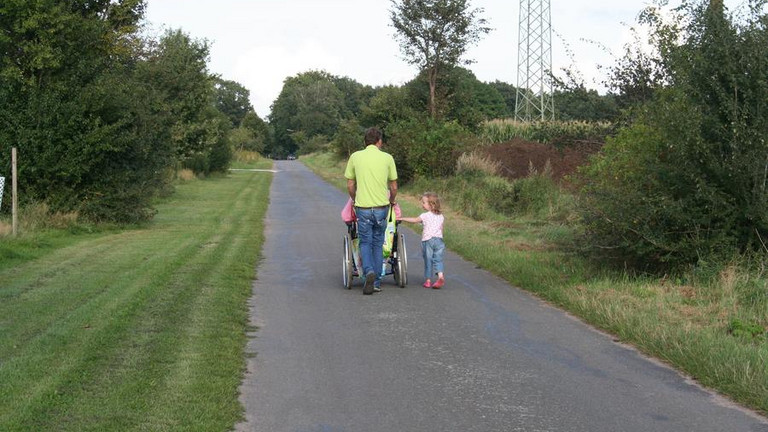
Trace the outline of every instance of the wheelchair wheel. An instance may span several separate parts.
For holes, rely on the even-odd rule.
[[[342,266],[343,286],[347,289],[351,289],[353,280],[353,265],[352,242],[351,238],[348,233],[343,236],[343,251],[344,253],[342,262]]]
[[[405,243],[404,234],[399,234],[396,240],[396,254],[395,258],[396,262],[396,267],[394,274],[395,281],[399,287],[404,288],[407,284],[407,255]]]

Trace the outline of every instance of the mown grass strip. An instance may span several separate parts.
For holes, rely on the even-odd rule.
[[[768,283],[764,276],[744,274],[734,266],[712,281],[698,284],[673,281],[649,275],[632,276],[600,265],[556,246],[554,239],[571,236],[573,228],[556,221],[532,220],[524,217],[490,221],[475,221],[452,212],[448,201],[445,235],[446,243],[450,249],[511,283],[565,309],[589,323],[615,335],[619,339],[683,371],[704,385],[764,414],[768,413],[768,344],[766,337],[749,339],[732,335],[727,330],[727,322],[734,317],[768,326]],[[343,166],[326,153],[301,157],[304,163],[326,180],[344,190]],[[397,196],[406,216],[420,213],[416,197],[423,191],[406,188]],[[441,180],[421,180],[420,187],[431,181],[434,188]]]
[[[115,431],[136,430],[229,431],[242,415],[237,393],[243,372],[247,322],[247,303],[263,238],[263,222],[272,174],[265,172],[236,172],[223,177],[181,184],[172,198],[158,206],[159,213],[149,226],[124,231],[60,238],[55,245],[25,260],[17,258],[14,267],[0,265],[0,430]],[[269,168],[267,162],[257,168]]]

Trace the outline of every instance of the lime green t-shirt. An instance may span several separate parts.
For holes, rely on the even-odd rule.
[[[356,194],[355,205],[359,207],[374,207],[389,205],[389,190],[388,183],[397,179],[397,173],[394,160],[390,154],[382,151],[375,145],[369,145],[364,149],[353,153],[348,161],[345,172],[345,178],[356,181]]]

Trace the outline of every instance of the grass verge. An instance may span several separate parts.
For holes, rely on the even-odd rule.
[[[0,269],[0,431],[123,431],[127,430],[230,431],[243,414],[237,395],[243,373],[248,314],[247,303],[263,239],[263,218],[267,208],[271,174],[263,172],[235,172],[228,175],[180,184],[172,197],[157,205],[158,214],[150,224],[138,228],[82,234],[56,230],[30,234],[16,239],[3,239]],[[253,167],[269,168],[269,160]]]
[[[704,385],[764,414],[768,413],[768,357],[768,280],[762,271],[749,271],[739,262],[703,276],[693,272],[675,277],[625,274],[594,263],[560,246],[564,240],[574,240],[573,228],[561,208],[554,212],[541,211],[540,215],[474,220],[451,211],[452,199],[447,195],[445,240],[450,249],[510,282],[572,313],[587,322],[614,335],[618,340],[634,345],[643,352],[660,359],[689,375]],[[343,164],[327,154],[302,156],[302,162],[332,184],[344,190]],[[452,179],[418,180],[414,185],[401,189],[398,199],[405,215],[420,214],[417,198],[424,188],[440,191]]]

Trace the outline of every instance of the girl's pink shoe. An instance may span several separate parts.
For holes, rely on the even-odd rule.
[[[430,280],[428,280],[424,282],[423,287],[426,288],[432,288],[432,285]]]
[[[444,280],[443,278],[439,278],[432,286],[433,289],[440,289],[444,284]]]

